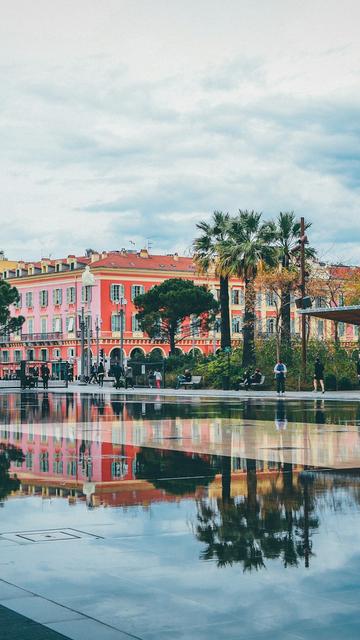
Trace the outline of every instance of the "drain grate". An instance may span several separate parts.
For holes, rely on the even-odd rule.
[[[0,534],[0,539],[5,539],[21,544],[25,544],[60,541],[88,539],[101,539],[103,536],[99,536],[74,529],[70,528],[65,528],[61,529],[43,530],[12,532],[4,533]]]

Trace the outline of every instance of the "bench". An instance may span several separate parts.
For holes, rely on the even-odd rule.
[[[201,382],[202,378],[202,376],[192,376],[191,381],[179,381],[178,383],[178,387],[182,387],[186,389],[188,387],[190,387],[199,386]]]
[[[239,387],[242,388],[246,388],[246,386],[249,388],[255,388],[263,386],[265,382],[265,375],[262,374],[260,382],[256,383],[254,382],[249,385],[245,385],[245,383],[244,382],[240,382]]]

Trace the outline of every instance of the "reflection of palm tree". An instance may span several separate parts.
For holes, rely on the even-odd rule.
[[[12,445],[0,444],[0,501],[3,501],[7,495],[19,488],[20,482],[16,477],[10,477],[9,471],[11,462],[15,462],[22,463],[24,459],[24,455],[21,449]]]
[[[238,562],[242,564],[244,571],[258,570],[265,567],[265,559],[281,558],[285,567],[298,565],[299,558],[305,558],[305,566],[309,566],[309,559],[312,554],[310,537],[312,529],[318,527],[318,521],[312,514],[315,504],[310,495],[310,485],[304,485],[304,489],[293,486],[292,470],[282,489],[278,489],[273,481],[271,491],[259,500],[257,493],[256,460],[247,460],[247,496],[233,499],[211,501],[204,499],[198,501],[198,523],[196,529],[196,538],[206,545],[201,554],[202,560],[216,559],[218,566],[225,566]]]

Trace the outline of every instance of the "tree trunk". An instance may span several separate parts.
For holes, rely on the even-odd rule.
[[[231,496],[231,456],[223,456],[222,461],[222,500],[224,504],[229,503]]]
[[[281,293],[281,347],[285,349],[290,346],[291,340],[291,307],[290,303],[291,297],[291,291],[289,286],[285,286]]]
[[[247,501],[249,513],[253,516],[256,514],[257,504],[257,487],[256,464],[256,460],[246,458],[247,480]]]
[[[228,277],[220,276],[220,298],[221,320],[221,349],[224,349],[226,347],[231,347],[230,321],[229,300],[229,284]]]
[[[242,366],[245,368],[254,364],[255,360],[254,335],[255,325],[255,289],[253,280],[245,279],[245,307],[243,327],[243,349]]]
[[[176,327],[170,326],[169,329],[169,334],[170,350],[169,355],[175,355],[176,351],[176,345],[175,341]]]

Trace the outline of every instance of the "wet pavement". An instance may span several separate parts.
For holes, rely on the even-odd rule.
[[[41,634],[49,630],[77,640],[139,638],[146,640],[167,638],[187,640],[246,638],[252,640],[273,636],[283,639],[352,638],[359,636],[360,558],[360,411],[357,402],[338,403],[322,400],[281,402],[262,399],[221,401],[143,396],[100,394],[3,394],[0,399],[0,605],[19,617],[13,624],[41,624]]]

